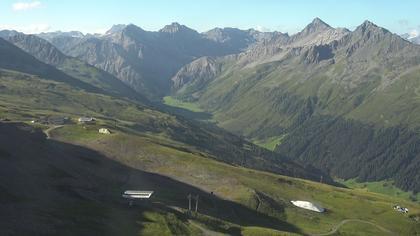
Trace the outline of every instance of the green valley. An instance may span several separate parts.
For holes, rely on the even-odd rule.
[[[188,110],[194,112],[203,112],[203,110],[197,105],[193,103],[185,102],[181,101],[169,96],[167,96],[163,98],[163,103],[169,106],[171,106]]]

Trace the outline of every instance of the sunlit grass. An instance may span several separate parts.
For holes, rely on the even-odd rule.
[[[163,101],[166,105],[176,107],[181,108],[195,112],[203,112],[203,111],[197,104],[188,102],[184,102],[176,99],[170,96],[167,96],[163,98]]]
[[[257,145],[265,148],[272,151],[279,145],[280,145],[282,141],[285,137],[287,135],[283,135],[281,136],[276,136],[260,140],[254,140],[253,143]]]
[[[357,189],[361,189],[366,191],[384,194],[390,196],[407,200],[416,201],[420,201],[420,195],[419,193],[415,194],[411,192],[404,191],[397,187],[396,187],[392,181],[387,181],[365,182],[357,182],[356,179],[350,179],[346,181],[342,180],[339,180],[339,182],[351,188]]]

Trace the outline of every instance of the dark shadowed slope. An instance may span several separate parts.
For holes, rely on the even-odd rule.
[[[147,212],[165,216],[171,214],[175,218],[168,222],[155,222],[160,224],[177,224],[178,228],[174,225],[170,225],[169,233],[177,235],[195,235],[185,216],[173,210],[167,206],[185,207],[185,197],[188,193],[199,194],[202,199],[200,206],[201,213],[233,223],[243,225],[256,225],[296,232],[300,230],[289,224],[247,208],[239,204],[221,199],[196,188],[163,176],[148,173],[125,166],[109,159],[94,151],[81,147],[46,139],[43,133],[26,125],[11,123],[0,123],[0,215],[2,219],[0,223],[0,234],[5,235],[122,235],[136,235],[149,224],[155,224],[147,218]],[[145,204],[129,209],[126,202],[122,200],[121,193],[126,189],[148,189],[156,191],[152,200]],[[234,233],[241,229],[230,228],[227,232]],[[164,232],[157,229],[155,233],[160,234]],[[216,209],[225,209],[224,214]]]

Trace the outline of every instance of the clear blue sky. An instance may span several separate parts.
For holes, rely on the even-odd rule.
[[[0,0],[0,28],[14,28],[27,32],[63,30],[79,30],[85,32],[101,32],[115,24],[121,23],[125,24],[132,23],[148,30],[157,30],[174,21],[184,24],[201,32],[216,27],[236,27],[244,29],[253,28],[294,33],[301,29],[311,21],[314,17],[318,17],[335,27],[345,27],[352,29],[367,19],[396,33],[404,33],[420,29],[420,0],[393,1],[389,0],[206,0],[151,0],[145,1],[135,0]]]

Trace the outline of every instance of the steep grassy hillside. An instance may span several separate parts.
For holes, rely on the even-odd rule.
[[[129,235],[199,235],[204,232],[217,232],[233,235],[276,235],[320,233],[326,232],[345,219],[354,218],[371,222],[399,234],[409,234],[418,230],[414,220],[420,209],[412,203],[397,201],[411,209],[409,217],[393,211],[392,206],[397,200],[386,197],[363,192],[348,190],[248,169],[216,161],[219,157],[210,150],[204,151],[200,147],[176,140],[168,128],[175,125],[174,117],[145,108],[129,107],[130,103],[112,106],[110,101],[121,103],[125,101],[79,91],[62,83],[55,83],[16,72],[2,71],[2,90],[3,116],[13,119],[28,120],[43,114],[68,115],[72,117],[79,110],[98,117],[97,124],[83,126],[71,124],[49,131],[50,140],[37,131],[31,131],[31,127],[16,128],[9,124],[2,126],[2,165],[4,178],[0,185],[4,190],[1,198],[7,203],[1,213],[10,216],[0,227],[8,234],[81,234],[100,235],[122,233]],[[151,189],[156,191],[151,202],[128,209],[119,194],[126,189]],[[321,204],[329,210],[327,214],[321,215],[294,208],[289,201],[294,199],[310,200]],[[200,195],[199,214],[188,216],[184,213],[187,206],[186,196],[190,193]],[[27,204],[28,208],[11,211],[8,207],[11,199],[20,199],[16,196],[23,196],[23,200],[15,205]],[[23,227],[18,227],[13,219],[21,218],[24,214],[29,222]],[[356,228],[360,233],[377,232],[377,226]],[[98,134],[99,127],[108,127],[113,132],[110,136]],[[103,115],[105,111],[119,117],[117,124]],[[37,84],[35,94],[25,83]],[[61,99],[65,99],[68,108],[58,106]],[[106,104],[103,111],[94,109],[102,103]],[[50,100],[46,100],[45,94],[58,96]],[[349,222],[345,226],[358,226],[357,222]],[[24,97],[17,100],[17,94]],[[21,193],[23,188],[30,191]],[[350,230],[343,227],[342,232]],[[61,199],[52,201],[43,199]],[[34,228],[32,222],[38,222]],[[24,178],[25,174],[32,178]],[[44,186],[41,190],[36,186]],[[29,195],[33,191],[37,193]]]
[[[43,133],[26,125],[9,123],[0,123],[1,178],[0,183],[0,215],[2,219],[0,223],[0,234],[5,235],[146,235],[202,235],[201,229],[189,221],[187,216],[171,205],[185,205],[183,198],[185,192],[192,192],[205,196],[206,194],[199,189],[166,177],[131,168],[109,159],[98,152],[78,146],[46,139]],[[121,194],[125,189],[138,188],[152,189],[160,193],[154,200],[138,204],[129,208],[126,200],[122,199]],[[220,204],[233,210],[241,210],[249,214],[243,218],[259,215],[251,210],[247,210],[243,207],[217,198],[213,198],[214,204]]]
[[[415,194],[412,192],[407,192],[402,190],[395,186],[395,183],[391,181],[366,182],[362,183],[358,182],[354,179],[348,179],[350,180],[342,181],[338,181],[348,187],[352,188],[361,189],[372,192],[379,193],[391,196],[408,200],[416,202],[420,202],[420,193]]]
[[[89,93],[59,82],[53,82],[22,73],[6,71],[1,71],[1,105],[5,110],[7,118],[24,121],[35,120],[50,115],[75,117],[85,115],[92,116],[104,120],[111,120],[113,125],[117,119],[123,126],[132,128],[139,132],[165,136],[184,144],[185,148],[193,150],[199,150],[210,153],[215,158],[228,163],[268,170],[289,175],[318,179],[322,173],[310,167],[303,167],[275,153],[269,152],[220,129],[208,126],[195,124],[175,116],[160,112],[143,105],[97,93]]]
[[[420,118],[418,93],[419,83],[420,47],[411,43],[384,29],[366,21],[352,32],[348,32],[343,36],[329,42],[294,44],[312,37],[302,37],[312,30],[304,30],[293,37],[298,41],[268,42],[238,55],[213,59],[212,68],[221,68],[209,77],[209,65],[196,63],[185,66],[174,78],[175,81],[187,81],[184,85],[174,91],[174,97],[183,101],[193,102],[206,112],[211,113],[218,125],[235,133],[246,136],[250,140],[268,140],[286,136],[275,148],[277,152],[294,158],[302,163],[309,163],[339,178],[357,178],[362,181],[394,180],[397,186],[405,190],[420,191],[420,175],[418,171],[420,160],[420,137],[418,133]],[[321,23],[321,27],[312,38],[331,36],[329,28]]]
[[[93,116],[100,120],[108,121],[112,120],[114,125],[119,122],[125,127],[141,133],[148,133],[165,136],[182,144],[188,150],[197,150],[208,153],[214,158],[227,163],[249,167],[303,178],[318,179],[323,174],[326,182],[333,183],[332,179],[327,175],[309,165],[299,165],[289,159],[278,154],[264,149],[210,124],[206,125],[198,124],[168,113],[159,111],[141,99],[127,99],[129,93],[119,96],[123,91],[117,89],[115,93],[108,89],[110,85],[106,77],[96,76],[100,71],[92,70],[88,73],[84,73],[83,68],[91,68],[74,60],[70,65],[76,65],[75,71],[68,73],[76,75],[73,77],[49,65],[45,64],[4,40],[0,39],[0,68],[4,67],[0,78],[2,106],[7,118],[20,121],[41,120],[53,116],[70,117],[74,121],[79,116]],[[73,59],[64,57],[65,62]],[[39,43],[35,39],[35,46]],[[11,56],[7,61],[7,55]],[[97,88],[96,83],[100,84]]]
[[[238,232],[231,228],[228,234],[241,234],[259,235],[264,232],[268,235],[283,235],[271,229],[301,234],[318,234],[327,232],[344,221],[352,218],[337,231],[342,234],[351,233],[355,235],[375,235],[379,232],[383,235],[417,235],[420,225],[415,219],[420,212],[419,205],[404,200],[364,191],[339,188],[313,182],[291,178],[224,164],[206,157],[205,153],[198,152],[194,153],[180,149],[170,140],[163,138],[158,140],[152,136],[141,136],[120,131],[108,136],[98,135],[79,140],[72,138],[91,131],[74,129],[73,125],[53,130],[52,137],[63,142],[69,142],[100,151],[112,159],[136,169],[165,175],[175,180],[196,186],[207,193],[202,196],[200,192],[200,204],[199,211],[202,215],[192,218],[193,221],[198,222],[204,227],[214,231],[225,232],[226,225],[236,225]],[[174,205],[184,209],[187,207],[186,192],[177,197],[164,190],[157,187],[155,197],[166,204]],[[296,208],[289,201],[298,199],[313,201],[328,209],[325,214],[315,213]],[[261,216],[253,219],[249,213],[238,210],[230,210],[210,200],[214,197],[234,202]],[[397,212],[392,208],[395,203],[409,207],[411,214],[405,215]],[[210,217],[217,220],[213,223],[205,217]],[[252,221],[246,221],[247,214],[251,217]],[[178,199],[180,204],[171,201]],[[133,179],[134,183],[139,180]],[[171,196],[170,200],[165,198]]]

